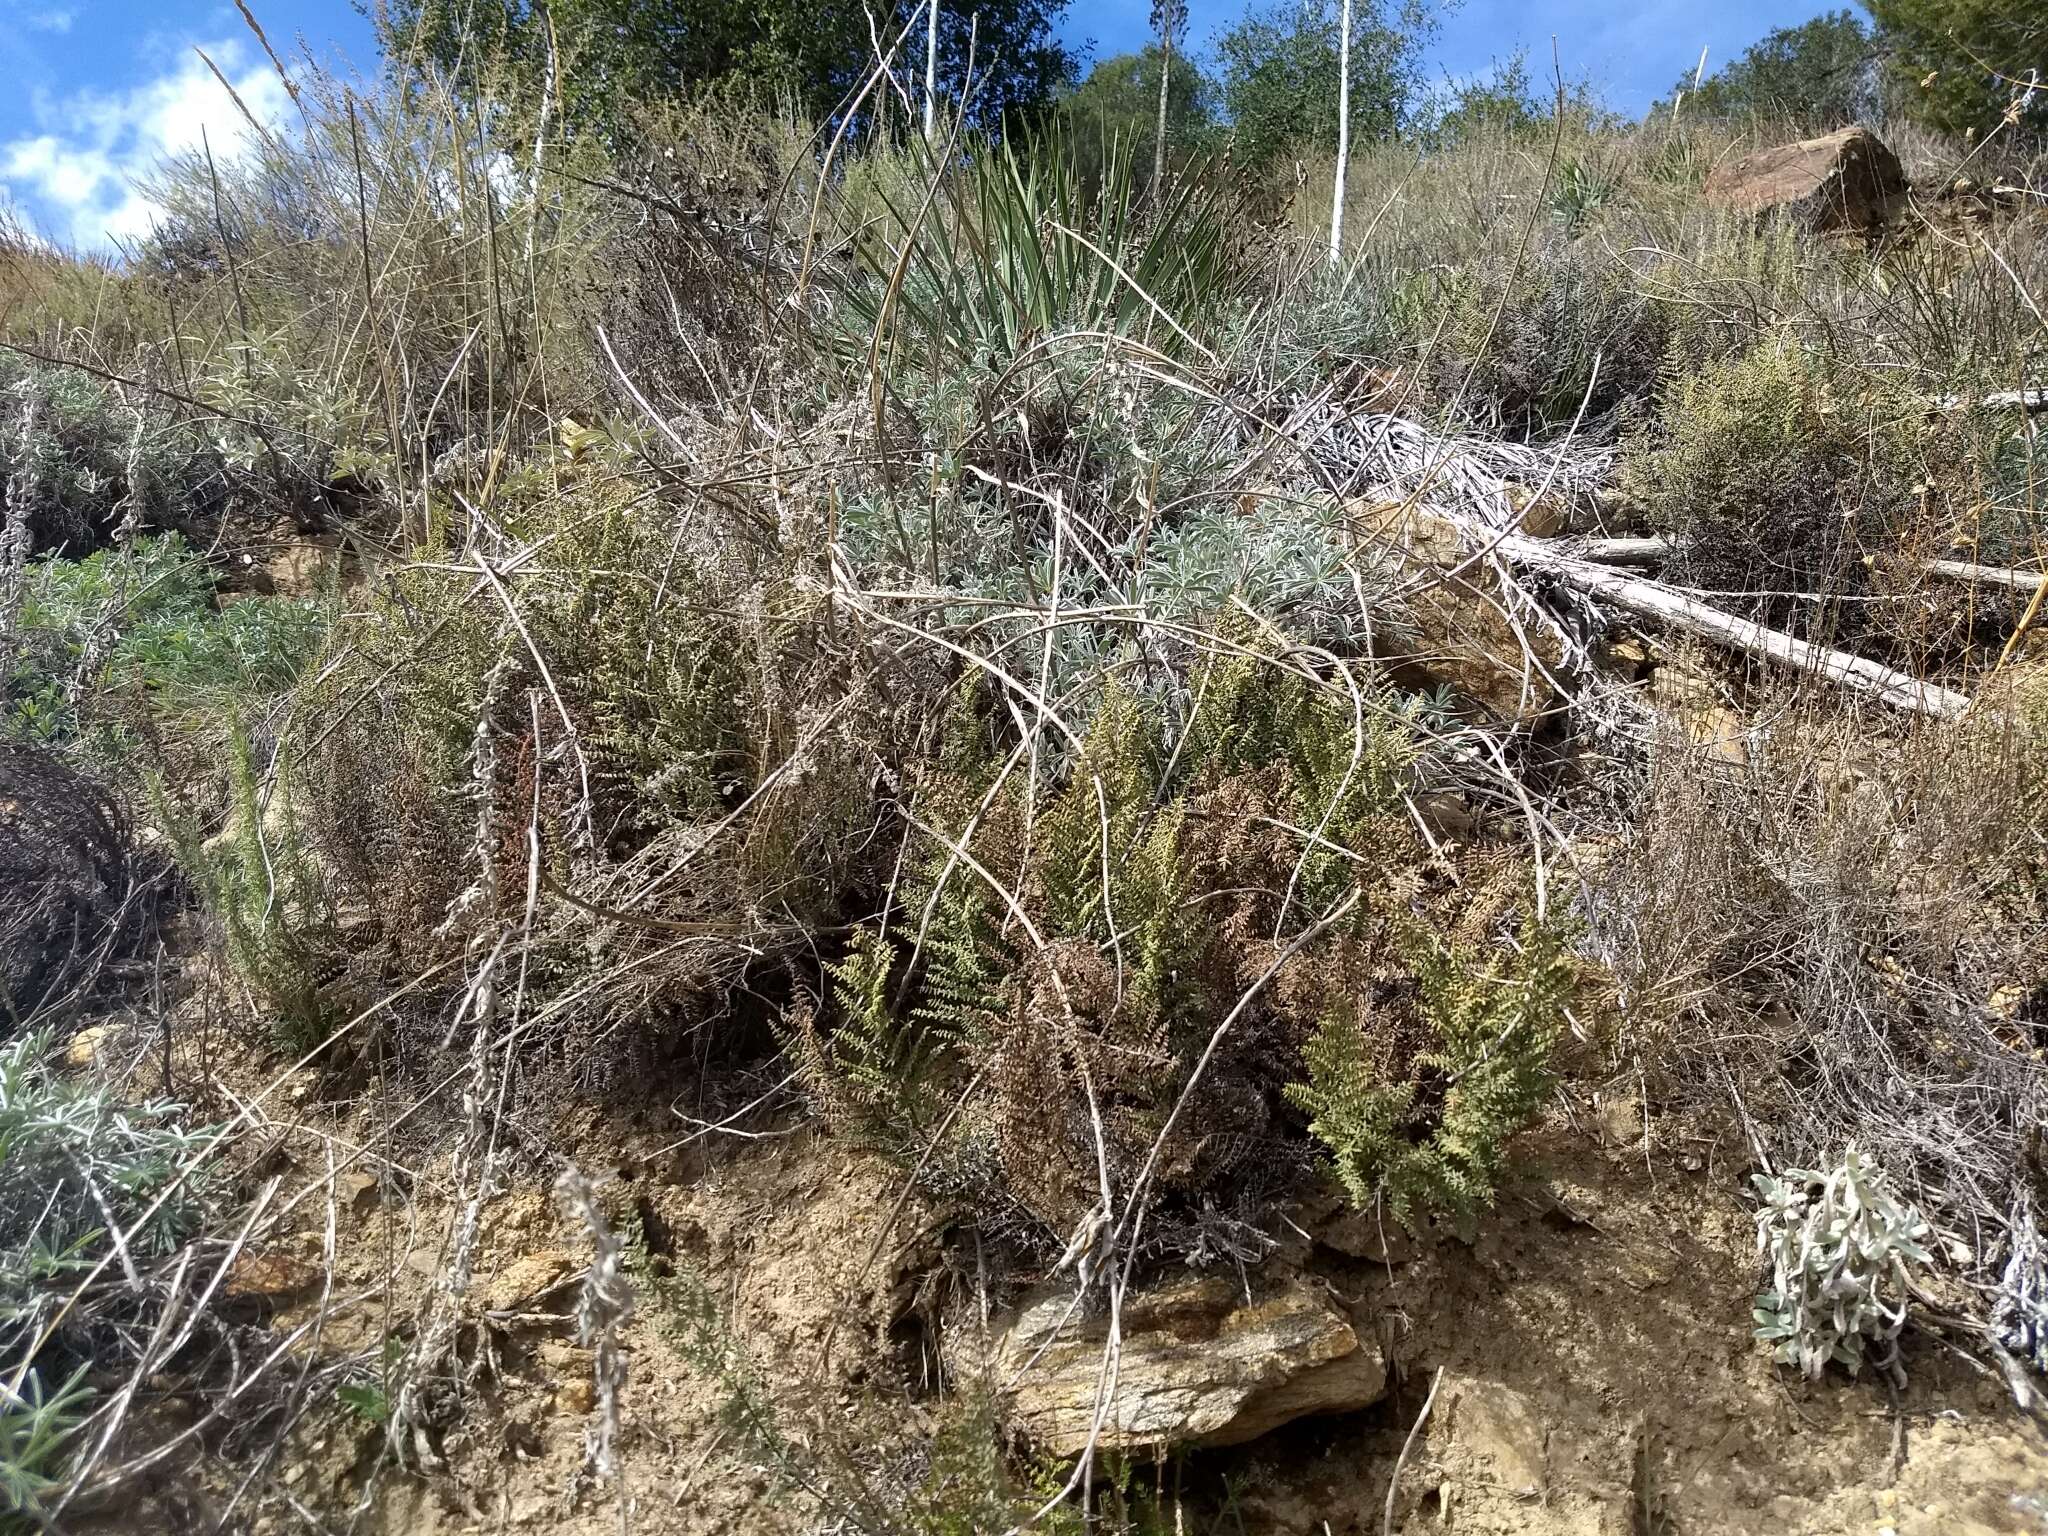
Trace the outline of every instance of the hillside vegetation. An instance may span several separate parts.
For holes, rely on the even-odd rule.
[[[1365,136],[1351,147],[1345,239],[1329,257],[1334,169],[1320,141],[1262,167],[1091,136],[1077,112],[1011,125],[941,106],[928,138],[910,69],[841,85],[857,104],[818,126],[737,91],[556,118],[513,66],[396,67],[385,84],[293,66],[291,111],[236,156],[167,165],[160,233],[116,261],[52,254],[24,236],[9,257],[0,337],[0,1506],[19,1530],[1191,1531],[1842,1529],[1872,1508],[1819,1502],[1852,1480],[1900,1529],[1963,1529],[1971,1435],[2027,1435],[2048,1390],[2048,170],[2024,98],[1968,140],[1896,118],[1878,123],[1912,189],[1864,233],[1735,211],[1705,193],[1709,177],[1756,149],[1834,125],[1686,109],[1626,123],[1524,78],[1423,134]],[[2003,1451],[1987,1529],[2048,1493],[2048,1463]],[[1890,1516],[1883,1475],[1943,1478],[1944,1514]],[[1163,1349],[1196,1406],[1176,1416],[1133,1387]],[[1555,1412],[1521,1467],[1515,1414]]]

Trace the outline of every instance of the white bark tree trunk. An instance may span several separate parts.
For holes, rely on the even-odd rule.
[[[1334,269],[1340,262],[1348,171],[1349,137],[1349,72],[1352,23],[1352,0],[1343,0],[1340,25],[1340,85],[1338,138],[1332,206],[1329,261]]]
[[[1169,19],[1161,28],[1162,56],[1161,80],[1158,99],[1152,188],[1155,202],[1161,194],[1165,172],[1169,90],[1173,53],[1173,26]]]
[[[939,7],[938,0],[928,0],[928,19],[923,130],[928,142],[935,136],[935,123],[936,56],[937,52]]]

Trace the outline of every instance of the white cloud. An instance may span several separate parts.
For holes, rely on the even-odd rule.
[[[197,53],[187,51],[165,74],[125,93],[81,93],[59,101],[36,102],[39,133],[0,144],[0,176],[15,199],[40,215],[50,235],[88,250],[146,236],[157,212],[140,185],[165,159],[210,146],[217,159],[233,158],[247,143],[252,132],[241,110]],[[279,118],[288,103],[284,86],[267,62],[253,61],[238,40],[204,45],[250,113],[266,124]]]
[[[28,14],[23,19],[24,24],[32,30],[57,34],[69,34],[74,18],[74,12],[65,9],[53,8]]]

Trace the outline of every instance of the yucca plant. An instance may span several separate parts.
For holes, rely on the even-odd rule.
[[[1087,185],[1061,131],[979,147],[951,166],[931,168],[936,195],[917,207],[883,196],[887,214],[856,243],[860,274],[844,295],[842,349],[853,362],[868,358],[876,335],[911,356],[1000,364],[1032,339],[1062,327],[1108,330],[1140,336],[1166,352],[1181,349],[1189,322],[1235,291],[1240,281],[1230,244],[1230,201],[1210,177],[1191,173],[1170,184],[1155,201],[1142,196],[1129,143],[1111,140],[1098,184]]]

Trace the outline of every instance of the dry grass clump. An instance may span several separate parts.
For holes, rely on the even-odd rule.
[[[1888,740],[1875,722],[1789,700],[1740,766],[1672,743],[1657,748],[1620,846],[1601,866],[1586,895],[1590,943],[1618,980],[1626,1029],[1643,1041],[1669,1093],[1719,1096],[1734,1088],[1761,1153],[1799,1167],[1848,1143],[1878,1149],[1915,1199],[1963,1241],[1971,1276],[1994,1282],[2018,1228],[2028,1175],[2022,1152],[2045,1105],[2039,1034],[2048,997],[2048,781],[2041,772],[2039,728],[1998,714]]]
[[[604,460],[506,480],[490,515],[374,592],[360,618],[340,627],[283,743],[301,834],[321,867],[358,1005],[397,983],[516,933],[521,950],[523,1028],[533,1033],[522,1070],[595,1086],[629,1065],[658,1059],[730,1009],[742,979],[773,974],[781,959],[833,925],[848,893],[874,889],[888,850],[872,841],[880,776],[917,741],[919,658],[889,663],[909,693],[880,693],[866,635],[834,620],[807,580],[807,563],[783,549],[764,499],[742,494],[728,519],[635,487],[615,455]],[[444,1049],[456,1031],[455,992],[442,986],[408,1007],[420,1020],[407,1051]]]
[[[138,857],[131,826],[110,794],[52,748],[0,738],[0,882],[7,899],[0,907],[0,1014],[15,1031],[33,1024],[49,1009],[79,1007],[107,967],[133,953],[148,929],[149,862]]]

